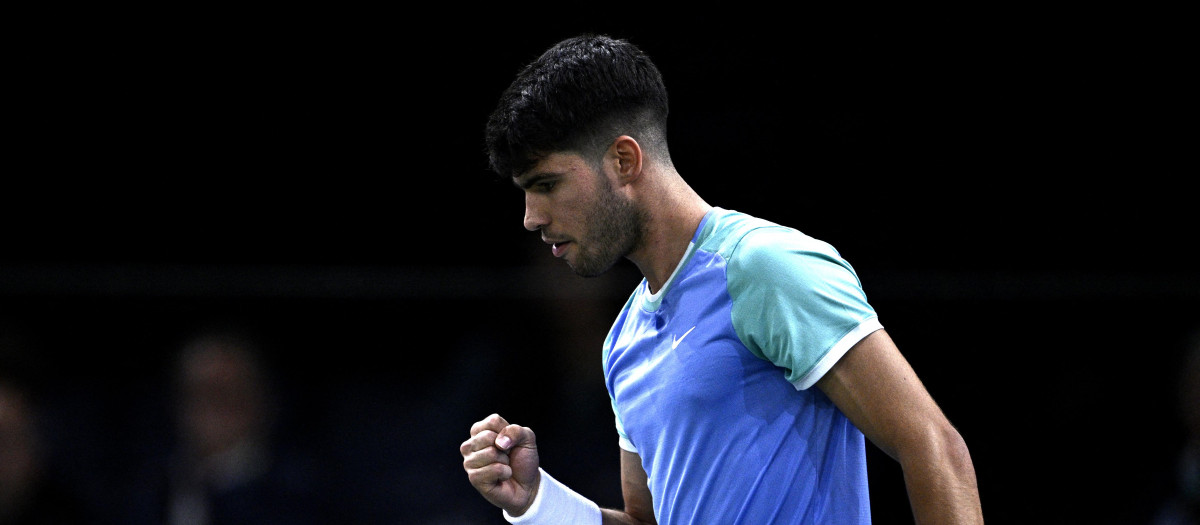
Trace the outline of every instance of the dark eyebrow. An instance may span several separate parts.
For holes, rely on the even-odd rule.
[[[534,173],[523,179],[519,178],[514,178],[513,183],[519,188],[523,190],[527,190],[542,181],[548,179],[561,177],[561,174],[550,172]]]

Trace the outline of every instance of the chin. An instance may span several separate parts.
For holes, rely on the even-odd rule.
[[[595,264],[594,261],[590,264],[586,263],[573,263],[569,261],[567,262],[576,275],[588,278],[597,277],[607,272],[616,263],[600,264]]]

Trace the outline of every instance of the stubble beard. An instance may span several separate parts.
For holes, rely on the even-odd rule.
[[[628,255],[641,242],[644,225],[644,212],[632,202],[624,199],[613,190],[606,179],[598,198],[585,218],[589,228],[583,242],[576,244],[580,250],[574,263],[568,263],[576,274],[585,277],[596,277],[606,272],[622,258]]]

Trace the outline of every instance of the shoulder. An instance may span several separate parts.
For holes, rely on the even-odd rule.
[[[794,228],[739,212],[720,209],[712,218],[702,242],[701,249],[717,253],[727,262],[732,278],[747,274],[756,278],[769,278],[786,273],[818,269],[830,265],[848,267],[838,251],[829,243],[812,237]]]

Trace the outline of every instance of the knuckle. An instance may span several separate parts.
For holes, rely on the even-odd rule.
[[[478,469],[470,469],[467,471],[468,479],[472,485],[480,486],[488,482],[490,480],[486,477],[486,473]]]
[[[502,428],[508,424],[498,413],[494,413],[473,424],[470,430],[470,434],[474,435],[479,433],[481,431],[489,429],[497,429]]]
[[[490,478],[493,479],[502,481],[511,478],[511,469],[508,465],[499,463],[494,463],[487,466],[487,468],[490,473]]]
[[[468,450],[478,450],[490,446],[495,441],[496,433],[490,430],[483,430],[476,433],[470,438],[462,444]]]
[[[476,468],[483,468],[493,464],[497,464],[508,465],[510,461],[508,454],[501,452],[493,447],[487,447],[465,453],[463,461],[464,467],[469,469]]]

